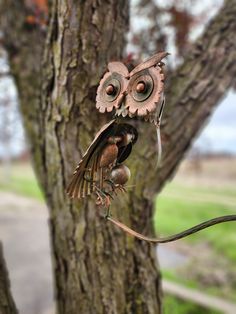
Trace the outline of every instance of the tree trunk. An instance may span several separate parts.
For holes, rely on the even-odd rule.
[[[17,314],[18,312],[11,294],[10,287],[10,282],[8,277],[8,273],[5,262],[3,254],[3,250],[1,242],[0,243],[0,314]]]
[[[54,253],[55,277],[59,313],[77,313],[79,308],[84,313],[158,313],[160,308],[159,295],[159,285],[153,250],[147,244],[141,244],[133,239],[127,239],[125,235],[108,225],[105,219],[101,219],[98,210],[94,204],[94,199],[81,202],[71,202],[65,194],[66,186],[76,165],[82,156],[82,152],[92,140],[99,126],[103,124],[107,118],[99,115],[95,108],[95,94],[98,82],[109,59],[120,59],[125,45],[124,37],[128,24],[128,1],[122,1],[99,5],[87,0],[83,5],[78,6],[77,2],[71,3],[71,8],[65,4],[57,7],[51,29],[46,49],[45,66],[48,70],[44,79],[42,103],[44,107],[44,130],[46,134],[44,143],[46,180],[45,187],[48,202],[51,209],[51,223],[52,245]],[[123,210],[127,205],[128,196],[124,202]]]
[[[128,25],[128,1],[97,2],[90,0],[78,2],[74,0],[64,1],[51,1],[50,18],[42,67],[39,59],[43,48],[39,40],[45,38],[45,31],[37,25],[30,29],[25,26],[26,11],[22,1],[5,0],[5,5],[13,14],[5,17],[2,24],[5,34],[5,44],[8,49],[12,70],[17,79],[19,89],[24,88],[20,96],[25,125],[32,144],[33,157],[36,171],[46,197],[50,213],[50,224],[54,266],[56,298],[59,313],[138,313],[151,313],[156,314],[161,312],[160,276],[155,256],[155,247],[128,236],[103,219],[94,204],[94,199],[89,199],[82,202],[69,200],[65,193],[71,174],[86,148],[100,127],[109,117],[98,114],[95,108],[95,94],[98,83],[108,61],[120,59],[125,43],[124,38]],[[236,5],[229,1],[208,28],[178,72],[169,81],[167,95],[167,106],[163,123],[163,135],[164,149],[163,164],[157,173],[153,171],[156,160],[154,128],[147,123],[136,122],[140,137],[127,164],[132,170],[132,179],[129,185],[133,186],[126,195],[119,194],[112,207],[114,215],[132,227],[146,234],[153,234],[152,219],[152,200],[154,195],[164,184],[176,168],[194,136],[210,113],[230,86],[236,71],[234,62],[235,56],[235,22]],[[41,88],[40,102],[36,97]],[[26,44],[31,41],[33,48]],[[37,79],[42,77],[42,83]]]

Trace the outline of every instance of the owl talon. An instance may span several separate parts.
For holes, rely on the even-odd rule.
[[[117,196],[118,195],[117,190],[118,190],[125,193],[127,192],[126,188],[123,185],[119,184],[115,184],[112,180],[108,179],[106,179],[105,182],[106,182],[111,186],[112,192],[113,193]],[[111,195],[110,193],[110,195],[113,200],[113,197]]]
[[[112,195],[110,194],[112,193],[107,192],[102,190],[97,187],[96,188],[96,193],[97,197],[96,204],[102,206],[109,207],[111,203],[111,198],[112,200],[114,199]]]
[[[117,189],[122,192],[126,193],[127,192],[126,188],[122,185],[116,185],[116,189]]]
[[[127,193],[127,191],[125,187],[123,185],[122,187],[122,191],[125,193]]]

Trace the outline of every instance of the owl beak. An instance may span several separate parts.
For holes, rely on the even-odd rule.
[[[118,96],[116,104],[116,109],[119,109],[121,106],[126,95],[126,91],[124,92]]]

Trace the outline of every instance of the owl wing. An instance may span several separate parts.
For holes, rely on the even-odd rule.
[[[94,181],[98,182],[98,186],[102,184],[102,170],[99,166],[99,161],[100,155],[99,153],[101,149],[106,142],[107,138],[113,133],[115,124],[115,119],[109,122],[102,127],[96,135],[94,139],[90,145],[76,168],[71,181],[67,189],[68,195],[72,198],[82,198],[86,196],[91,194],[94,190]]]
[[[117,159],[117,163],[121,163],[127,159],[131,153],[133,145],[135,144],[138,138],[138,133],[136,129],[131,125],[127,124],[122,124],[121,135],[125,133],[133,134],[134,138],[133,137],[132,143],[130,143],[125,146],[123,146],[119,147]]]

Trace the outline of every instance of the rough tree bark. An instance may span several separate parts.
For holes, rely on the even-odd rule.
[[[10,287],[10,283],[7,270],[6,265],[3,254],[3,249],[1,241],[0,243],[0,314],[17,314],[18,312],[11,294]]]
[[[2,6],[4,13],[2,24],[5,36],[4,43],[8,50],[10,62],[19,90],[22,110],[26,129],[32,145],[32,153],[36,172],[43,189],[50,212],[50,224],[54,266],[56,299],[59,313],[151,313],[156,314],[161,312],[161,300],[160,277],[156,260],[154,247],[127,236],[101,218],[92,198],[82,202],[71,202],[65,194],[65,189],[73,169],[96,132],[108,118],[98,114],[95,108],[95,93],[97,85],[108,61],[121,58],[125,42],[124,38],[128,25],[128,0],[101,2],[95,1],[51,0],[49,24],[42,67],[40,62],[43,51],[43,41],[46,32],[36,25],[30,27],[25,23],[27,11],[23,1],[5,0]],[[140,137],[129,160],[132,176],[130,184],[135,186],[124,196],[119,195],[113,207],[113,214],[132,227],[149,235],[153,232],[152,223],[152,202],[154,194],[158,192],[176,168],[195,135],[211,112],[231,85],[236,73],[235,56],[236,2],[226,1],[223,8],[198,41],[182,66],[169,81],[167,92],[167,106],[162,127],[164,147],[163,163],[157,174],[153,170],[156,161],[154,129],[149,124],[138,122]]]

